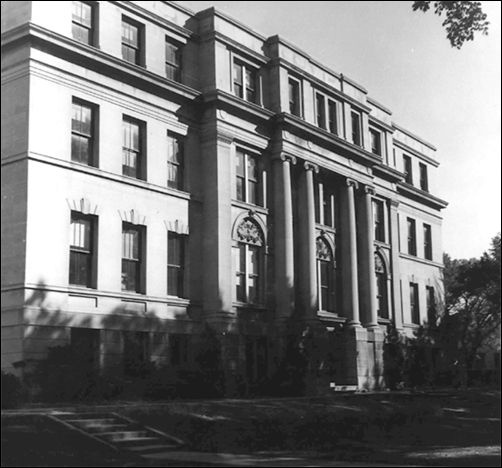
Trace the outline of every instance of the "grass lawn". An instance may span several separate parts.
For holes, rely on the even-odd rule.
[[[159,403],[142,403],[136,402],[111,404],[106,407],[87,406],[87,410],[114,411],[126,415],[184,440],[187,444],[184,450],[240,454],[259,453],[270,458],[296,454],[318,459],[442,466],[500,466],[500,391],[471,390],[460,392],[338,394],[328,397],[285,399],[174,401]],[[128,455],[128,459],[106,447],[65,430],[43,416],[22,416],[2,415],[2,466],[125,466],[142,466]]]

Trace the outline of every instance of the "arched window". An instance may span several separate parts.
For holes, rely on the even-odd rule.
[[[238,226],[236,231],[237,245],[233,249],[233,255],[236,280],[235,299],[240,302],[255,303],[261,303],[263,299],[262,288],[263,254],[264,238],[261,230],[257,223],[250,218],[245,218]]]
[[[378,317],[385,318],[389,318],[388,310],[387,291],[387,273],[384,261],[382,257],[379,253],[375,253],[375,268],[377,291],[377,313]]]
[[[334,311],[335,305],[334,271],[332,250],[326,240],[321,237],[318,237],[316,243],[317,271],[318,297],[320,310],[329,311]]]

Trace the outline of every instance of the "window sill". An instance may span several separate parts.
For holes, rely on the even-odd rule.
[[[391,245],[385,241],[375,240],[374,243],[376,246],[380,247],[389,248],[387,249],[391,248]]]
[[[316,228],[321,231],[325,231],[331,233],[336,234],[336,227],[328,226],[330,225],[325,225],[318,223],[316,223]]]
[[[241,208],[249,210],[252,210],[262,214],[266,215],[270,214],[268,208],[239,200],[233,199],[232,200],[232,205]]]

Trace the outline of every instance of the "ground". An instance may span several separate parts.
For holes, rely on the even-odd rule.
[[[225,453],[225,463],[249,459],[251,465],[259,460],[270,464],[284,460],[296,461],[296,466],[302,466],[302,460],[317,460],[312,466],[327,466],[334,461],[441,466],[500,466],[500,391],[472,390],[465,391],[373,393],[344,395],[316,398],[242,400],[178,401],[159,403],[125,403],[110,405],[109,409],[126,415],[187,441],[184,452],[198,454],[193,460],[203,460],[211,453]],[[63,429],[42,415],[22,415],[3,412],[2,417],[2,466],[141,466],[137,459],[131,459]],[[188,466],[205,466],[200,461]],[[175,466],[183,466],[179,457]]]

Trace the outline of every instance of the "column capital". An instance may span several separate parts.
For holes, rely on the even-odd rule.
[[[295,156],[282,152],[280,152],[272,157],[273,161],[274,160],[285,162],[289,162],[292,165],[296,165],[297,160]]]
[[[400,202],[398,200],[392,199],[391,198],[390,203],[391,207],[396,208],[398,207]]]
[[[364,192],[367,194],[371,195],[375,195],[375,187],[370,185],[365,185],[364,188]]]
[[[306,172],[307,171],[312,170],[315,174],[319,173],[319,166],[316,164],[306,161],[305,161],[303,165],[303,166]]]
[[[353,187],[354,189],[358,189],[359,187],[359,185],[357,181],[353,179],[349,178],[346,178],[346,183],[347,187]]]

